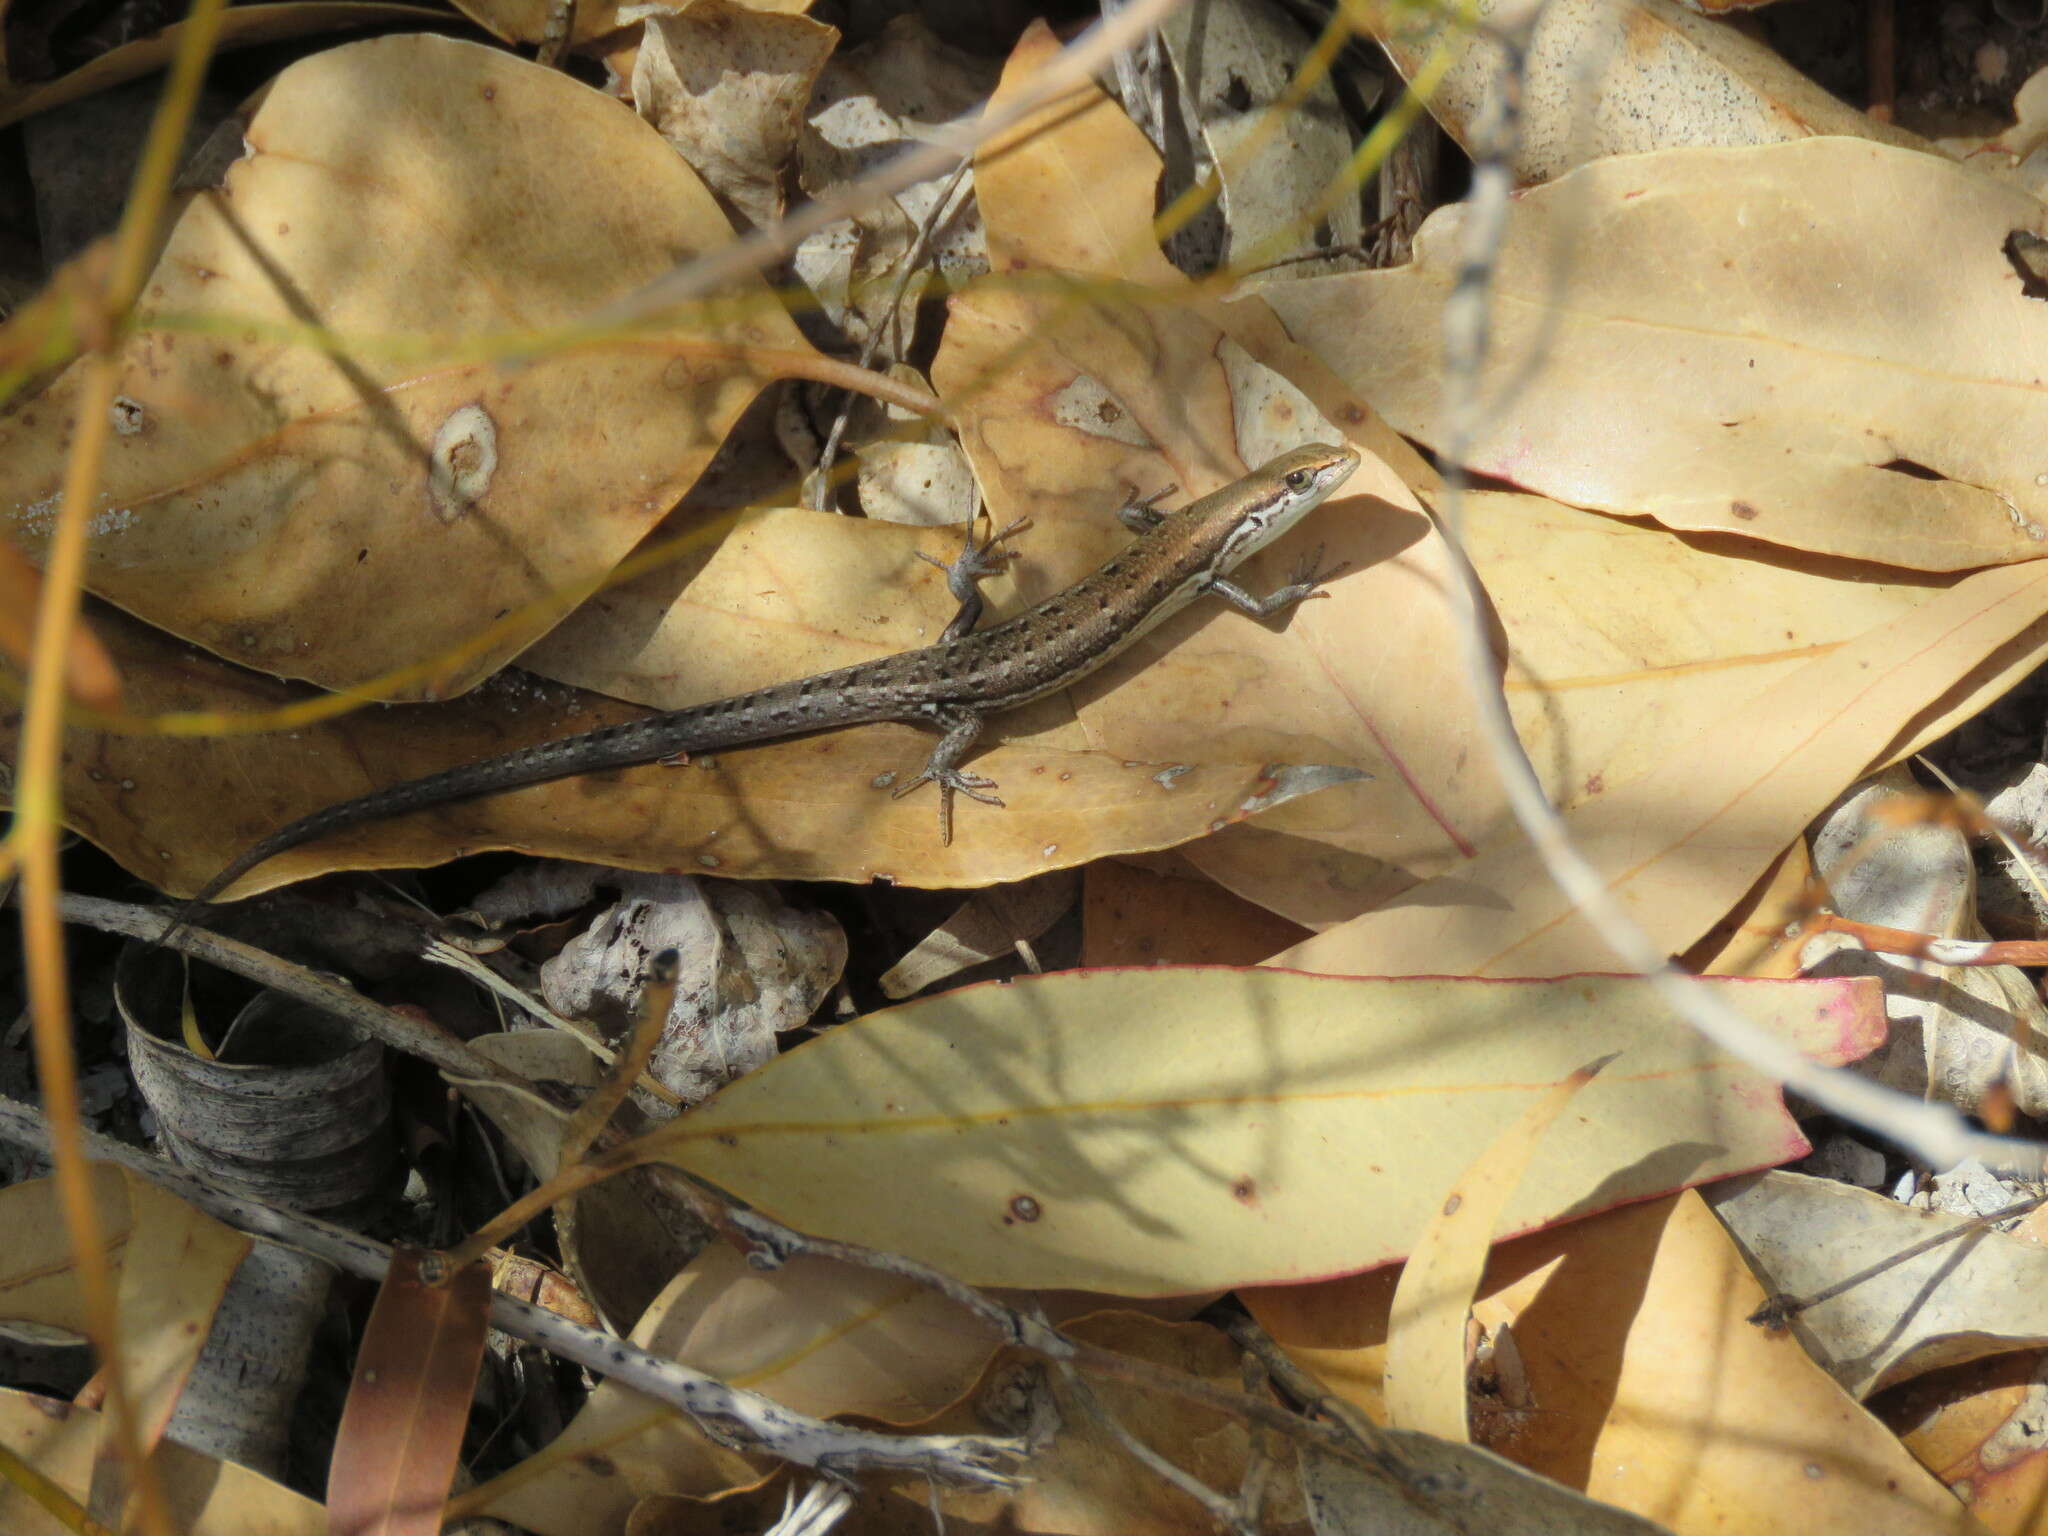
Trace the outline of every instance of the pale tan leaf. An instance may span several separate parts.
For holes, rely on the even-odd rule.
[[[1514,201],[1493,279],[1492,345],[1479,393],[1487,403],[1469,460],[1476,469],[1575,504],[1911,569],[1948,570],[2048,555],[2048,475],[2036,446],[2048,424],[2037,383],[2044,301],[2028,297],[2005,251],[2012,232],[2048,233],[2048,209],[2026,192],[1930,155],[1852,139],[1818,138],[1754,149],[1682,150],[1598,160]],[[1463,208],[1449,207],[1425,224],[1407,268],[1307,280],[1265,292],[1269,303],[1396,426],[1438,448],[1443,442],[1442,308],[1463,257]]]
[[[1812,915],[1817,900],[1810,854],[1804,838],[1796,839],[1748,893],[1681,960],[1683,967],[1697,974],[1744,975],[1786,978],[1799,974],[1797,936],[1804,921]]]
[[[326,1511],[320,1504],[239,1464],[212,1458],[168,1440],[156,1446],[153,1469],[164,1489],[180,1536],[330,1536]],[[0,1443],[83,1502],[105,1419],[98,1411],[0,1387]],[[63,1536],[63,1529],[9,1482],[0,1479],[0,1527],[14,1536]]]
[[[1474,1292],[1480,1283],[1498,1221],[1553,1121],[1601,1068],[1595,1064],[1573,1072],[1532,1103],[1463,1170],[1421,1232],[1404,1266],[1391,1305],[1385,1386],[1389,1423],[1454,1441],[1469,1439],[1466,1415],[1466,1323]]]
[[[1874,760],[1884,761],[1893,737],[1918,730],[1922,701],[1940,697],[2015,637],[2030,631],[2048,604],[2048,571],[2025,564],[1981,571],[1887,623],[1810,661],[1668,755],[1655,769],[1581,806],[1566,817],[1573,839],[1638,923],[1672,954],[1684,951],[1735,905],[1807,823]],[[1276,964],[1350,974],[1557,975],[1611,963],[1611,953],[1555,887],[1533,852],[1515,841],[1274,958]]]
[[[110,1165],[93,1164],[90,1181],[110,1255],[121,1322],[127,1387],[148,1444],[161,1435],[207,1336],[214,1313],[250,1240],[138,1177]],[[82,1296],[52,1180],[45,1178],[0,1190],[0,1221],[12,1236],[0,1249],[0,1315],[83,1335],[85,1330]]]
[[[908,725],[883,725],[559,781],[367,826],[271,860],[230,891],[236,898],[331,870],[415,867],[497,848],[653,870],[682,869],[737,878],[884,879],[920,886],[974,887],[1018,879],[1132,849],[1164,848],[1327,787],[1334,774],[1260,764],[1138,760],[1101,751],[1002,747],[975,755],[974,766],[998,781],[1008,809],[963,805],[950,846],[939,843],[931,796],[892,797],[889,788],[917,772],[935,738]],[[69,736],[64,783],[66,821],[163,890],[190,893],[251,841],[294,818],[386,784],[638,716],[630,706],[512,674],[474,695],[443,704],[369,709],[287,734],[223,739],[158,738],[80,730]],[[211,666],[141,626],[105,612],[95,627],[123,668],[132,707],[143,711],[191,707],[250,712],[279,708],[305,694],[223,665]]]
[[[1360,1270],[1405,1254],[1439,1197],[1443,1147],[1488,1141],[1556,1080],[1590,1059],[1623,1050],[1518,1189],[1501,1224],[1511,1231],[1801,1155],[1806,1146],[1767,1081],[1706,1047],[1635,978],[1579,977],[1552,983],[1393,982],[1252,970],[1158,969],[1058,974],[966,988],[869,1016],[791,1051],[642,1143],[643,1152],[698,1175],[792,1226],[914,1256],[976,1283],[1080,1288],[1127,1295],[1162,1295]],[[1822,1061],[1863,1055],[1879,1039],[1869,983],[1709,982],[1756,1021]]]
[[[1474,1414],[1480,1441],[1529,1468],[1689,1536],[1781,1536],[1791,1510],[1802,1536],[1985,1535],[1965,1508],[1786,1336],[1759,1329],[1747,1320],[1765,1296],[1699,1195],[1689,1191],[1520,1239],[1497,1250],[1475,1313],[1490,1329],[1513,1328],[1529,1373],[1529,1409]],[[1312,1286],[1274,1287],[1244,1294],[1255,1317],[1301,1363],[1334,1392],[1375,1416],[1393,1276],[1377,1273]]]
[[[1902,573],[1890,580],[1754,545],[1678,538],[1659,528],[1581,511],[1529,494],[1479,493],[1467,499],[1461,533],[1508,640],[1505,688],[1518,734],[1554,803],[1569,807],[1593,800],[1653,768],[1711,721],[1733,718],[1810,662],[1940,596],[1955,580]]]
[[[162,1433],[208,1336],[214,1316],[237,1269],[249,1251],[252,1239],[125,1169],[120,1174],[130,1220],[119,1262],[116,1292],[129,1394],[150,1444]],[[42,1180],[6,1190],[0,1200],[20,1196],[19,1207],[0,1219],[0,1229],[17,1235],[30,1229],[62,1239],[63,1226],[53,1207],[54,1185]],[[104,1177],[95,1165],[95,1187],[105,1191]],[[73,1286],[78,1284],[65,1253],[64,1265]]]
[[[119,425],[103,463],[87,584],[145,620],[250,665],[336,687],[447,652],[524,605],[601,577],[667,512],[767,380],[817,361],[765,284],[748,284],[668,328],[605,344],[541,349],[515,369],[459,353],[454,337],[568,322],[731,235],[712,198],[651,128],[571,78],[490,49],[432,36],[396,36],[338,48],[293,64],[264,93],[222,191],[199,194],[177,221],[141,305],[207,319],[212,334],[144,331],[120,352]],[[0,507],[31,546],[46,532],[78,376],[75,370],[0,424]],[[562,616],[546,608],[439,678],[442,691],[464,688],[522,649]],[[344,358],[261,329],[314,320],[361,352]],[[377,344],[448,336],[424,357],[387,357]]]

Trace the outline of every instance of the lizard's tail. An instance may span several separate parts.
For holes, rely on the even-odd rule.
[[[250,872],[283,853],[359,825],[590,771],[609,762],[592,762],[588,743],[594,738],[617,736],[617,754],[625,761],[645,760],[646,754],[630,755],[646,723],[636,721],[585,737],[586,749],[576,757],[561,752],[556,742],[519,750],[395,785],[306,815],[272,832],[242,852],[178,907],[156,941],[161,945],[190,924],[226,890]]]

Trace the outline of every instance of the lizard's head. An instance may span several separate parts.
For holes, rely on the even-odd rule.
[[[1212,566],[1214,573],[1225,573],[1260,548],[1282,535],[1344,482],[1362,461],[1357,450],[1342,445],[1308,444],[1269,461],[1244,482],[1246,493]]]

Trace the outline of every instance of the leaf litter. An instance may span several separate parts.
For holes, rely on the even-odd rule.
[[[1819,1529],[1955,1530],[2026,1527],[1952,1433],[1932,1471],[1856,1397],[2039,1345],[2008,1280],[2028,1259],[2002,1232],[1962,1268],[1930,1255],[1775,1334],[1748,1321],[1771,1290],[1819,1291],[1851,1258],[1880,1270],[1923,1218],[1879,1193],[1781,1206],[1769,1241],[1736,1223],[1735,1175],[1799,1159],[1811,1145],[1770,1082],[1712,1054],[1629,978],[1540,873],[1507,814],[1460,675],[1440,453],[1457,387],[1485,402],[1461,538],[1491,600],[1493,655],[1518,733],[1578,842],[1662,947],[1706,953],[1743,917],[1790,938],[1718,951],[1788,977],[1812,906],[1945,937],[1979,934],[1961,833],[1915,817],[1818,820],[1864,782],[1918,804],[1904,766],[2024,679],[2046,641],[2035,304],[2014,241],[2048,234],[2024,161],[2036,86],[2002,138],[1924,137],[1831,102],[1760,45],[1655,1],[1550,8],[1536,57],[1603,61],[1597,92],[1532,97],[1505,234],[1489,261],[1495,341],[1476,381],[1447,376],[1439,338],[1472,214],[1440,209],[1401,269],[1351,268],[1352,209],[1289,249],[1290,213],[1329,181],[1359,82],[1286,94],[1285,21],[1252,4],[1229,23],[1255,103],[1220,92],[1183,18],[1143,108],[1088,88],[978,150],[968,199],[929,182],[803,252],[804,296],[749,278],[633,334],[575,335],[579,320],[856,173],[878,144],[911,142],[1019,97],[1060,46],[1043,26],[979,50],[899,20],[860,56],[820,23],[707,0],[654,18],[579,13],[570,41],[633,83],[662,132],[575,80],[482,45],[399,36],[308,51],[243,107],[241,157],[178,211],[118,359],[116,434],[95,483],[87,616],[130,712],[71,732],[63,814],[135,877],[187,892],[253,837],[308,810],[485,754],[928,643],[950,616],[920,500],[963,510],[964,464],[996,521],[1033,520],[1026,557],[988,589],[1000,612],[1057,591],[1117,547],[1120,501],[1210,491],[1295,442],[1348,439],[1369,457],[1345,495],[1241,578],[1263,592],[1316,542],[1351,569],[1284,625],[1190,611],[1072,692],[1002,721],[983,762],[1009,801],[937,848],[925,803],[887,797],[927,739],[889,725],[520,791],[299,849],[235,895],[350,869],[416,869],[493,848],[663,874],[705,915],[678,941],[578,873],[482,953],[531,1016],[630,1014],[656,947],[688,950],[692,1084],[750,1071],[679,1121],[639,1094],[637,1146],[812,1234],[895,1252],[898,1271],[804,1257],[768,1281],[716,1246],[687,1259],[676,1208],[644,1172],[630,1209],[579,1198],[559,1243],[583,1283],[664,1354],[786,1393],[790,1407],[959,1434],[1012,1429],[1038,1448],[1026,1494],[947,1495],[949,1513],[1059,1531],[1177,1529],[1252,1474],[1246,1415],[1081,1385],[916,1282],[915,1264],[1052,1296],[1091,1345],[1234,1389],[1240,1359],[1191,1308],[1228,1290],[1315,1383],[1376,1418],[1395,1270],[1474,1154],[1576,1067],[1622,1052],[1551,1128],[1487,1173],[1419,1368],[1451,1510],[1552,1508],[1503,1478],[1537,1472],[1630,1528],[1767,1530],[1793,1503]],[[2038,1010],[2020,977],[1880,964],[1871,979],[1717,982],[1821,1061],[1872,1061],[2000,1124],[2034,1108]],[[474,1503],[540,1531],[617,1527],[663,1500],[783,1497],[773,1455],[744,1458],[609,1386]],[[0,516],[41,557],[85,370],[74,366],[0,413]],[[1197,140],[1219,164],[1225,242],[1164,247],[1291,260],[1228,289],[1170,263],[1153,219]],[[998,963],[1188,961],[969,987],[880,1012],[868,987],[923,941],[924,981]],[[1263,1505],[1266,1529],[1342,1529],[1373,1497],[1315,1458]],[[548,1175],[560,1106],[451,1083],[491,1105],[518,1157]],[[799,505],[820,441],[843,429],[867,519]],[[1889,908],[1856,908],[1860,879],[1940,833],[1943,860]],[[796,881],[786,929],[689,888],[724,879]],[[1474,47],[1435,109],[1464,143],[1490,88]],[[1193,1485],[1133,1481],[1117,1425],[1175,1453]],[[964,910],[942,891],[1036,879],[1047,902]],[[844,1528],[892,1529],[907,1488],[878,1479]],[[589,1081],[591,1067],[512,1050],[531,1081]],[[348,963],[368,950],[316,901],[309,926]],[[541,11],[482,8],[497,36],[540,40]],[[868,390],[841,428],[814,418],[824,385]],[[389,703],[317,721],[323,689],[360,688]],[[477,1033],[494,1009],[409,980]],[[295,721],[271,735],[203,733],[235,713]],[[1316,133],[1265,138],[1274,93]],[[1443,40],[1388,35],[1409,72]],[[735,458],[777,491],[732,496]],[[457,907],[462,868],[416,889]],[[1180,1295],[1166,1321],[1117,1298]],[[178,710],[200,734],[135,732]]]

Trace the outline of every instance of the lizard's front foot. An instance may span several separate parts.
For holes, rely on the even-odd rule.
[[[970,520],[961,553],[949,564],[924,551],[917,551],[919,557],[945,572],[948,589],[960,604],[959,609],[942,633],[941,643],[949,643],[972,631],[979,619],[985,605],[978,586],[982,579],[1001,573],[1015,556],[1014,552],[1000,547],[1006,541],[1029,526],[1030,518],[1017,519],[979,544],[975,538],[976,520]]]
[[[1277,603],[1298,602],[1310,596],[1323,596],[1322,587],[1349,568],[1349,561],[1341,561],[1325,567],[1322,563],[1326,547],[1320,545],[1298,561],[1285,586],[1269,600]]]

